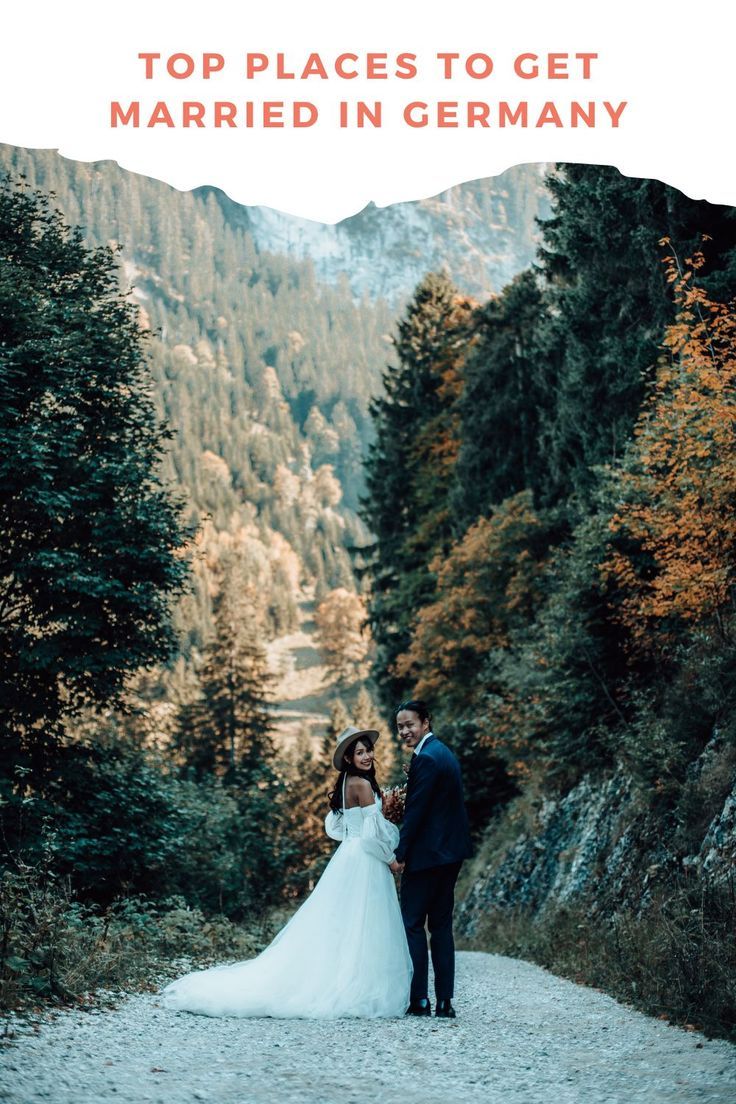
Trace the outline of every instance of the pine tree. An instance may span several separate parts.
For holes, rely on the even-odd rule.
[[[370,448],[366,464],[366,491],[361,515],[375,536],[368,573],[370,578],[369,617],[377,650],[374,672],[383,703],[392,705],[408,687],[393,671],[395,658],[408,646],[414,615],[432,593],[432,579],[427,567],[430,557],[451,535],[447,494],[449,475],[456,456],[455,419],[450,406],[459,388],[460,363],[468,340],[473,305],[460,296],[446,277],[430,273],[418,287],[399,326],[395,344],[398,366],[383,373],[384,394],[370,405],[377,437]]]
[[[310,729],[306,726],[299,732],[297,740],[288,757],[287,768],[288,799],[291,811],[290,831],[297,844],[299,853],[298,873],[291,883],[300,889],[311,889],[333,849],[333,845],[324,829],[324,822],[328,809],[328,793],[332,785],[334,774],[331,761],[335,745],[328,731],[316,745]]]
[[[466,358],[463,375],[464,385],[456,403],[460,443],[451,496],[454,525],[458,534],[506,499],[525,489],[539,490],[546,477],[546,465],[539,441],[540,425],[551,399],[548,382],[551,366],[541,352],[539,334],[546,321],[546,305],[540,278],[530,269],[514,279],[499,296],[494,296],[476,315],[475,341]]]
[[[329,723],[327,729],[327,739],[331,741],[330,760],[338,737],[343,730],[354,722],[351,719],[349,711],[342,699],[336,698],[330,702],[329,711]]]
[[[263,908],[299,886],[306,853],[300,835],[300,815],[295,803],[300,800],[279,762],[273,742],[269,695],[271,680],[256,613],[253,590],[238,560],[226,560],[219,568],[219,590],[214,602],[214,636],[205,649],[201,678],[201,696],[180,710],[177,742],[186,763],[203,781],[214,774],[220,777],[227,793],[233,798],[238,811],[238,840],[234,844],[241,852],[245,890],[253,908]]]
[[[539,446],[549,470],[544,497],[555,501],[573,491],[585,501],[594,493],[597,466],[621,458],[655,367],[665,327],[674,320],[675,308],[662,263],[661,239],[667,236],[682,259],[693,250],[705,234],[713,238],[702,277],[703,287],[729,299],[736,289],[736,220],[732,209],[695,201],[657,180],[632,180],[612,167],[562,164],[547,178],[553,201],[552,217],[541,222],[544,240],[539,259],[547,285],[548,315],[540,336],[540,356],[554,403],[543,420]]]
[[[108,248],[90,249],[44,196],[6,178],[0,187],[0,466],[0,611],[0,727],[14,739],[16,753],[28,752],[40,771],[40,747],[59,733],[61,721],[91,704],[114,704],[121,697],[128,672],[166,658],[174,645],[170,599],[181,591],[188,567],[181,555],[186,537],[178,516],[179,507],[161,481],[159,465],[169,436],[156,415],[137,311],[121,291],[115,254]]]
[[[271,681],[264,649],[260,641],[252,597],[244,586],[242,573],[225,568],[214,610],[214,637],[206,648],[201,676],[202,695],[200,704],[196,706],[196,741],[190,762],[200,774],[215,771],[230,779],[236,776],[248,783],[273,761],[272,725],[268,701],[268,693]]]

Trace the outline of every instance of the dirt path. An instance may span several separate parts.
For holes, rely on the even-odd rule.
[[[55,1104],[159,1104],[289,1104],[449,1104],[459,1100],[488,1104],[731,1104],[736,1100],[736,1047],[722,1041],[712,1041],[625,1008],[601,993],[561,980],[530,964],[498,956],[466,952],[458,955],[458,1020],[405,1019],[388,1021],[215,1020],[161,1009],[155,996],[133,996],[110,1013],[62,1013],[52,1022],[22,1036],[0,1053],[0,1099],[24,1104],[51,1101]]]
[[[283,750],[293,746],[302,730],[321,737],[329,721],[329,701],[336,693],[329,680],[328,673],[314,642],[314,601],[311,591],[305,591],[299,603],[299,624],[296,630],[271,642],[268,647],[268,662],[275,679],[272,697],[277,704],[272,712],[279,745]]]

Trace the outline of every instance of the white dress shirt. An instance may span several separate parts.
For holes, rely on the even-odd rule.
[[[430,730],[422,739],[419,743],[414,750],[414,754],[417,755],[419,754],[425,742],[434,734]]]

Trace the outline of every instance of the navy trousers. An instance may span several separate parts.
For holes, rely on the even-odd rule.
[[[462,863],[457,862],[409,873],[403,872],[401,886],[401,908],[409,949],[413,964],[413,975],[411,987],[411,1001],[428,997],[428,970],[429,960],[425,924],[429,931],[429,939],[435,982],[435,995],[438,1000],[453,998],[455,961],[453,927],[454,889]]]

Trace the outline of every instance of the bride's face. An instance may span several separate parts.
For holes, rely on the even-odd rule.
[[[373,749],[370,745],[359,740],[356,745],[352,760],[353,766],[357,769],[363,771],[369,771],[374,761],[374,753]]]

